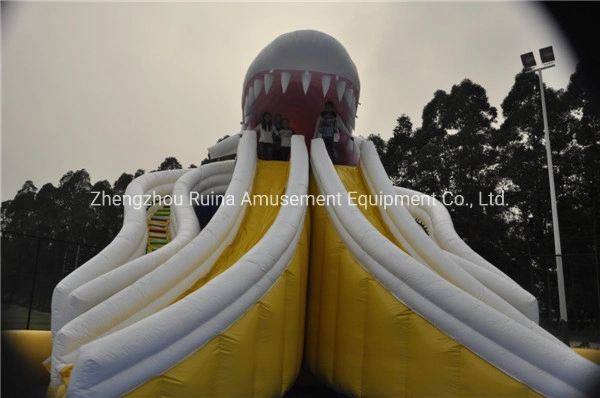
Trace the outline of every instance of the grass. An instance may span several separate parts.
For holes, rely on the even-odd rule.
[[[4,330],[22,330],[27,329],[28,308],[16,305],[10,305],[2,304],[1,313],[1,322],[2,320],[1,329]],[[29,329],[34,330],[50,330],[51,326],[50,319],[50,313],[42,312],[32,309]]]

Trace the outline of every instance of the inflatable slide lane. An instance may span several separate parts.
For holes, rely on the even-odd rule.
[[[331,165],[323,143],[320,139],[312,142],[311,160],[314,182],[310,192],[330,198],[339,198],[335,206],[317,206],[312,208],[311,265],[307,328],[305,344],[305,362],[311,372],[337,390],[352,396],[511,396],[592,396],[600,378],[600,367],[579,355],[537,325],[537,309],[533,299],[505,275],[448,238],[448,226],[436,225],[440,217],[419,209],[430,231],[442,231],[437,239],[429,236],[403,205],[384,205],[384,197],[402,197],[389,181],[371,142],[361,143],[361,158],[359,167]]]
[[[141,249],[148,245],[144,210],[127,209],[122,233],[102,252],[57,285],[54,296],[50,396],[84,397],[215,396],[281,396],[295,381],[302,359],[308,253],[308,221],[305,204],[279,203],[272,199],[287,195],[305,195],[308,188],[308,156],[303,137],[293,137],[291,160],[287,162],[256,160],[256,132],[243,131],[235,167],[231,161],[212,163],[190,171],[144,176],[130,188],[143,192],[159,187],[173,197],[169,223],[171,240],[157,250],[144,254]],[[200,231],[196,217],[187,201],[176,201],[177,195],[197,197],[206,192],[220,192],[221,205],[205,228]]]

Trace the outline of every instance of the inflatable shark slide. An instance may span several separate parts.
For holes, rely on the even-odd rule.
[[[47,397],[259,397],[284,396],[294,385],[301,369],[336,392],[353,397],[534,397],[590,397],[599,392],[600,366],[567,346],[539,326],[536,298],[468,247],[455,232],[448,211],[432,197],[391,184],[372,142],[353,135],[360,85],[356,67],[343,46],[332,36],[306,29],[281,35],[263,49],[249,67],[242,88],[242,131],[208,149],[212,162],[195,169],[156,172],[141,176],[130,184],[123,198],[148,197],[158,198],[146,207],[124,200],[124,225],[115,239],[98,255],[66,277],[55,288],[52,303],[51,353],[45,364],[51,375]],[[257,129],[266,111],[288,117],[294,130],[289,161],[257,159]],[[334,164],[322,138],[313,134],[326,100],[335,107],[340,164]],[[207,223],[200,223],[197,213],[207,206],[218,208]]]

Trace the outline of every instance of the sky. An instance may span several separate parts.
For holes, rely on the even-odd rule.
[[[499,109],[522,67],[519,55],[533,50],[539,63],[538,48],[553,46],[557,66],[543,72],[544,82],[554,89],[566,88],[578,60],[566,37],[543,7],[530,2],[451,2],[264,2],[223,3],[209,2],[1,2],[1,201],[11,199],[28,179],[40,188],[47,183],[57,185],[61,177],[70,170],[87,169],[93,183],[103,179],[112,184],[121,174],[155,170],[166,157],[175,156],[184,168],[202,161],[219,138],[240,131],[242,83],[247,69],[258,53],[281,34],[301,29],[315,29],[335,37],[348,51],[358,70],[361,86],[355,133],[365,137],[373,133],[388,139],[392,134],[398,117],[405,113],[416,127],[420,126],[422,109],[439,89],[447,92],[466,77],[486,89],[491,105]]]

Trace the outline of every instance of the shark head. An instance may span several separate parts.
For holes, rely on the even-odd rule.
[[[315,30],[300,30],[281,35],[264,48],[257,56],[249,67],[244,80],[242,97],[243,123],[245,129],[253,129],[260,123],[263,113],[267,111],[274,116],[278,114],[289,119],[291,127],[299,134],[303,134],[309,142],[313,135],[317,118],[324,109],[325,102],[330,101],[334,104],[334,110],[342,119],[348,131],[352,132],[354,128],[360,88],[360,83],[356,67],[345,48],[334,37]]]

